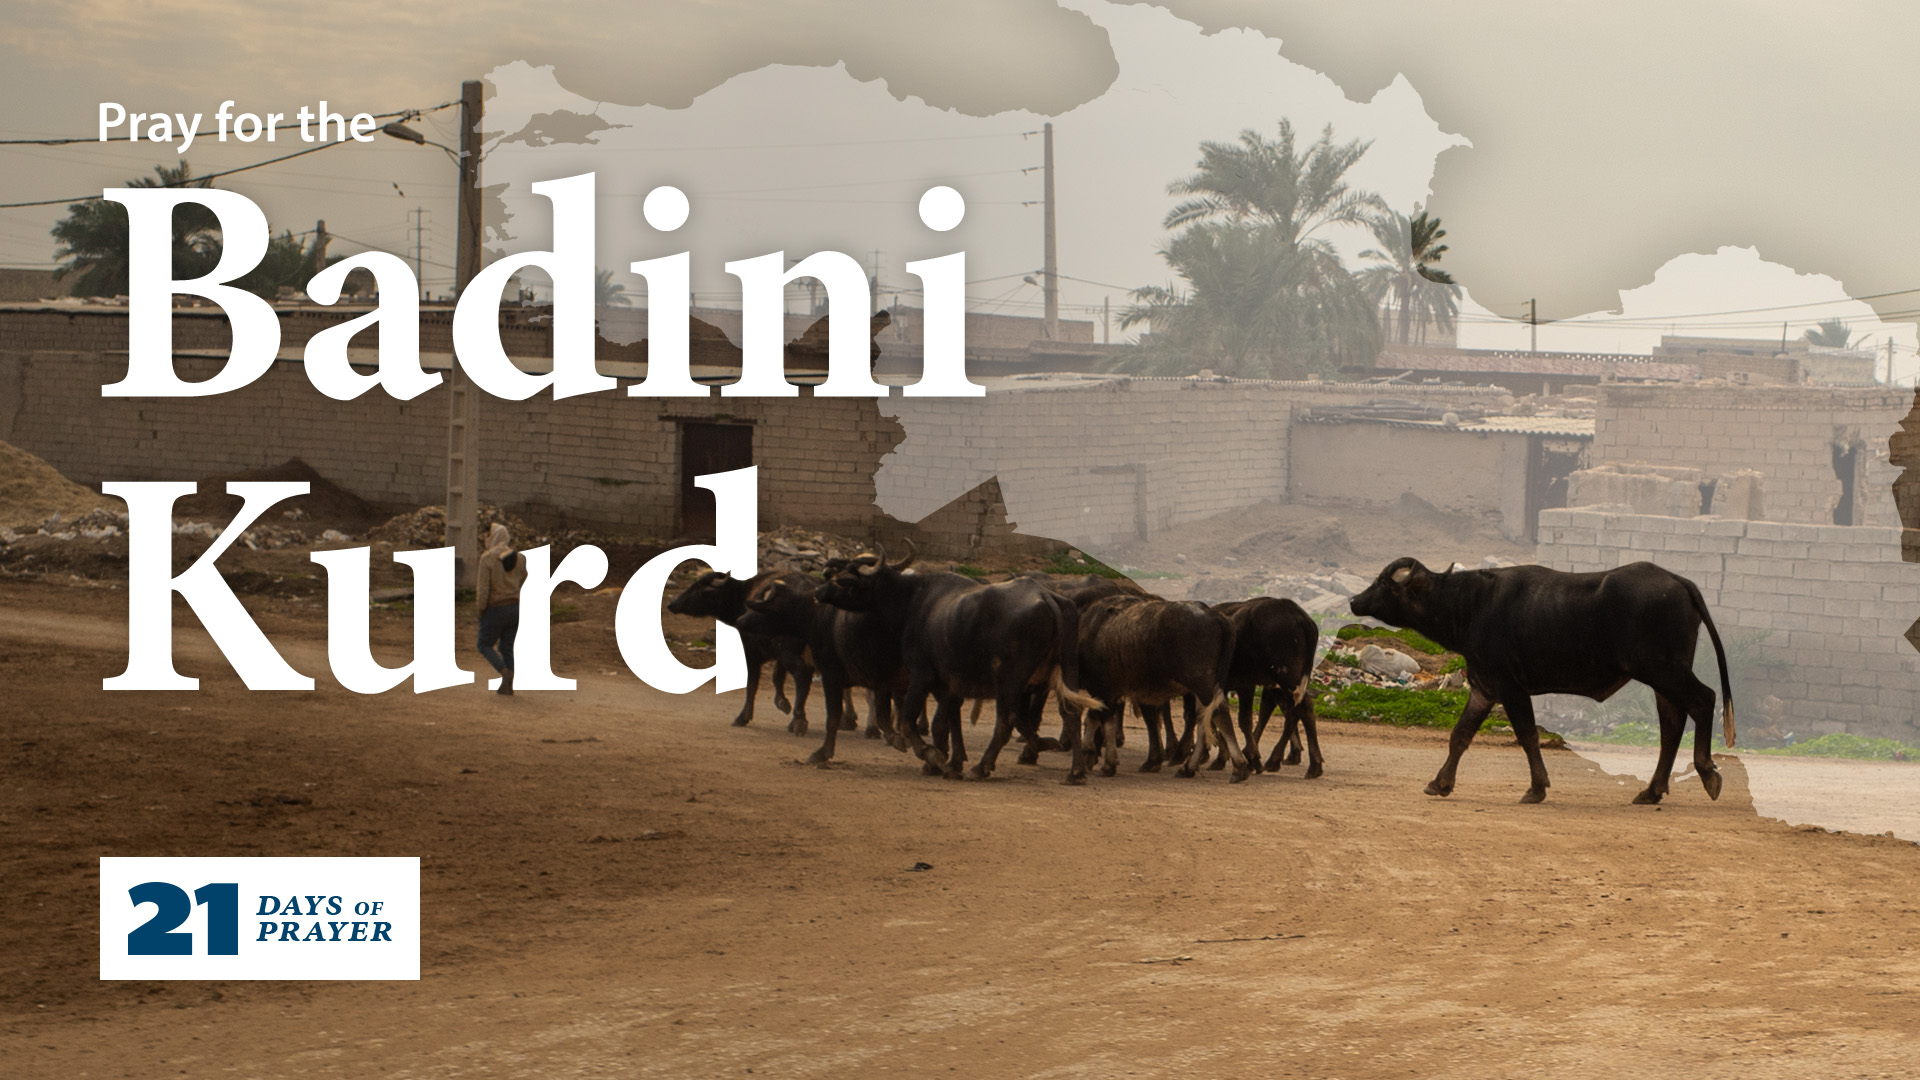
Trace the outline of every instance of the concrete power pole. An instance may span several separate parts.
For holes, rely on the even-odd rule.
[[[1049,121],[1043,127],[1044,163],[1044,260],[1043,265],[1044,331],[1047,340],[1057,340],[1059,336],[1058,271],[1056,233],[1056,208],[1053,140],[1053,126]]]
[[[458,579],[462,585],[472,583],[477,562],[478,448],[479,393],[455,359],[448,374],[449,408],[445,542],[455,550]],[[480,178],[481,127],[483,106],[481,81],[473,80],[462,83],[456,272],[456,299],[461,295],[480,270],[483,217]]]

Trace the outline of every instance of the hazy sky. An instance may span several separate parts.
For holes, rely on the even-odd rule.
[[[1920,225],[1894,198],[1913,166],[1916,96],[1904,83],[1917,15],[1904,4],[1693,3],[1341,5],[1174,0],[1160,6],[1031,0],[972,3],[591,3],[539,8],[478,0],[459,9],[347,0],[289,16],[282,8],[166,1],[153,3],[0,4],[0,127],[8,137],[91,133],[101,99],[138,109],[210,113],[225,97],[259,113],[319,101],[376,112],[449,100],[462,79],[502,71],[489,118],[497,122],[565,102],[632,127],[600,133],[601,149],[501,147],[488,162],[489,181],[540,179],[587,167],[601,174],[602,206],[603,266],[665,252],[636,220],[637,192],[684,178],[695,216],[676,240],[695,252],[697,279],[713,289],[720,262],[782,247],[802,255],[816,238],[889,264],[965,246],[975,279],[1038,266],[1037,187],[1038,145],[1018,135],[1052,117],[1059,137],[1062,271],[1122,287],[1166,280],[1155,254],[1166,181],[1190,168],[1197,142],[1290,117],[1300,129],[1375,140],[1356,178],[1403,209],[1422,199],[1450,228],[1448,265],[1493,315],[1515,317],[1534,296],[1545,320],[1625,307],[1632,332],[1543,328],[1542,347],[1641,348],[1662,329],[1703,330],[1698,313],[1730,311],[1731,332],[1768,337],[1838,309],[1781,306],[1920,287],[1904,260]],[[428,259],[451,261],[451,168],[437,152],[386,141],[328,151],[225,182],[259,201],[277,227],[304,229],[323,216],[334,234],[399,252],[409,246],[408,209],[428,208]],[[178,157],[162,147],[118,144],[0,150],[0,202],[93,192]],[[48,265],[54,209],[0,211],[0,264]],[[972,201],[967,225],[943,238],[918,228],[910,204],[917,187],[949,177]],[[203,173],[300,147],[201,143],[187,157]],[[972,290],[1007,311],[1030,311],[1039,295],[1013,277]],[[1525,329],[1470,320],[1463,343],[1525,345]],[[534,239],[536,202],[509,192],[517,233]],[[1067,303],[1092,306],[1118,290],[1069,282]],[[1875,301],[1887,316],[1920,311],[1917,291]],[[443,142],[457,137],[443,112],[424,125]],[[1912,369],[1912,326],[1901,323],[1902,372]]]

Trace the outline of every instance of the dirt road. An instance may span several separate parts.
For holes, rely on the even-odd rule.
[[[880,743],[843,740],[844,764],[824,771],[796,764],[809,749],[770,708],[747,730],[727,727],[736,701],[659,695],[608,668],[580,631],[556,647],[579,692],[499,698],[477,689],[359,699],[324,678],[323,632],[306,608],[267,609],[262,626],[321,687],[312,693],[250,694],[187,632],[181,669],[204,679],[200,693],[105,694],[98,683],[124,660],[123,593],[0,584],[1,835],[7,903],[0,925],[0,1069],[6,1077],[669,1077],[954,1075],[972,1077],[1832,1077],[1920,1075],[1920,851],[1906,841],[1799,829],[1756,816],[1737,762],[1717,804],[1688,781],[1659,809],[1627,805],[1635,784],[1563,751],[1548,756],[1555,784],[1544,806],[1519,806],[1524,759],[1492,737],[1468,756],[1452,799],[1420,795],[1443,750],[1438,737],[1327,724],[1327,778],[1133,775],[1067,789],[1057,757],[980,784],[929,779]],[[422,855],[427,941],[419,983],[103,983],[97,980],[96,858],[132,854]],[[387,641],[405,640],[405,624],[380,621]]]

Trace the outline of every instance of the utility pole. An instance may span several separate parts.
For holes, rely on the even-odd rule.
[[[1537,299],[1530,297],[1529,306],[1530,346],[1529,351],[1530,357],[1537,353]]]
[[[326,265],[326,254],[330,239],[324,219],[317,220],[312,247],[312,256],[308,271],[310,276],[319,273]]]
[[[1056,236],[1056,210],[1053,135],[1053,125],[1049,122],[1043,125],[1044,217],[1043,285],[1044,305],[1044,332],[1047,339],[1058,340],[1058,270]]]
[[[408,216],[413,219],[413,256],[415,264],[415,275],[421,291],[421,300],[428,299],[422,267],[424,239],[424,216],[428,211],[423,207],[417,206]]]
[[[1110,297],[1103,297],[1102,316],[1102,344],[1111,345],[1110,314]]]
[[[448,374],[449,408],[445,542],[455,550],[458,581],[471,584],[477,564],[477,521],[479,393],[455,359]],[[483,104],[481,81],[463,81],[461,98],[456,279],[456,299],[480,271],[482,231],[480,176],[481,127]]]
[[[1886,355],[1887,373],[1885,384],[1891,385],[1892,381],[1893,345],[1893,340],[1890,335],[1885,342]]]

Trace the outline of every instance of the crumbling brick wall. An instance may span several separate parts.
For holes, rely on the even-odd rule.
[[[1843,489],[1832,455],[1836,441],[1857,446],[1860,475],[1855,494],[1855,525],[1891,526],[1899,523],[1890,488],[1898,470],[1888,463],[1888,440],[1912,404],[1912,390],[1885,387],[1859,388],[1705,385],[1683,386],[1605,385],[1598,389],[1593,464],[1639,462],[1655,465],[1694,467],[1709,475],[1728,475],[1747,468],[1763,474],[1766,514],[1770,519],[1816,525],[1833,523],[1834,506]]]

